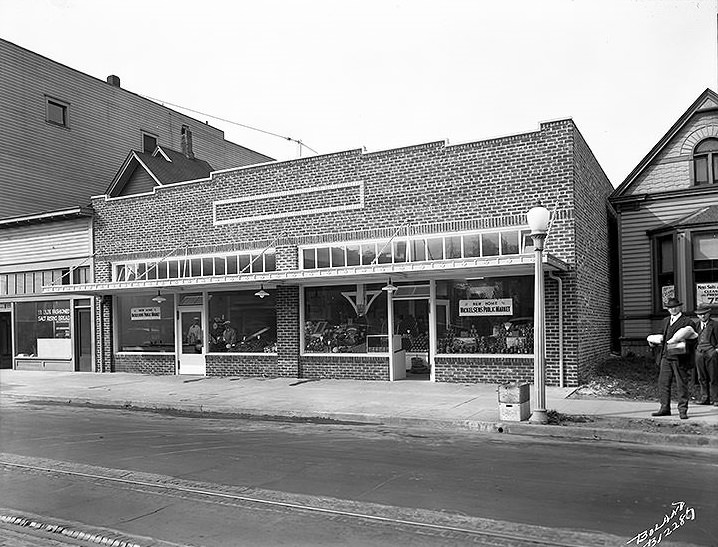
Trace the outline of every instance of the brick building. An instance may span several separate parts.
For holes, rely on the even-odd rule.
[[[620,237],[618,248],[620,259],[621,346],[624,353],[643,353],[647,351],[646,335],[660,331],[660,322],[666,315],[663,305],[668,298],[675,296],[684,303],[684,309],[690,313],[700,304],[718,305],[718,94],[707,88],[666,133],[609,198],[618,212]]]
[[[408,376],[444,382],[500,382],[533,378],[533,250],[525,213],[540,200],[553,214],[544,254],[547,334],[547,383],[577,385],[585,366],[609,354],[611,341],[609,263],[610,183],[571,119],[542,123],[538,131],[453,146],[439,142],[371,153],[356,150],[213,172],[208,179],[165,185],[141,196],[121,192],[94,198],[95,282],[47,288],[50,293],[96,295],[102,303],[97,318],[97,359],[100,370],[150,373],[395,380]]]

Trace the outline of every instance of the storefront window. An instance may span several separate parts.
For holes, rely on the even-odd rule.
[[[15,309],[16,333],[16,348],[18,357],[35,357],[68,359],[72,358],[72,344],[70,332],[70,303],[67,299],[57,301],[18,302]]]
[[[692,237],[693,245],[693,273],[695,285],[696,299],[696,304],[705,304],[718,305],[718,232],[705,232],[703,233],[694,233]]]
[[[437,282],[437,302],[448,302],[448,314],[440,314],[437,320],[438,353],[512,354],[527,354],[533,352],[533,278],[529,276],[514,276],[489,278],[478,280],[454,280]],[[448,315],[448,324],[444,318]]]
[[[381,291],[382,284],[360,285],[306,288],[304,293],[305,309],[305,351],[313,353],[365,353],[373,351],[388,351],[387,322],[387,304],[385,291]]]
[[[209,352],[272,353],[276,353],[276,324],[276,304],[275,291],[269,291],[269,295],[264,298],[260,298],[255,295],[256,290],[249,291],[225,292],[210,293],[209,298],[210,329]]]
[[[167,299],[161,303],[157,303],[152,300],[153,294],[145,294],[143,295],[123,295],[117,296],[115,302],[116,312],[117,335],[118,339],[117,346],[118,351],[127,352],[174,352],[174,299],[172,295],[165,295]]]

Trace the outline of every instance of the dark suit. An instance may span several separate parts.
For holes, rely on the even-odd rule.
[[[709,402],[718,403],[718,355],[716,351],[718,344],[718,323],[709,318],[706,324],[705,328],[701,328],[701,320],[696,322],[694,328],[700,335],[696,341],[695,362],[698,379],[701,389],[701,402]]]
[[[689,383],[694,363],[693,349],[695,345],[692,341],[688,341],[686,345],[688,349],[687,353],[680,355],[668,355],[666,344],[679,329],[687,326],[694,327],[693,321],[682,313],[671,326],[669,316],[663,321],[663,343],[660,355],[660,369],[658,382],[659,386],[660,411],[670,411],[671,384],[675,378],[678,394],[678,407],[679,413],[683,414],[687,412],[689,396]]]

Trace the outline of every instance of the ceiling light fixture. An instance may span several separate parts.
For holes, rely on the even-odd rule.
[[[159,289],[158,292],[156,296],[152,298],[152,302],[153,301],[157,303],[160,304],[166,301],[167,299],[161,295]]]
[[[395,292],[398,288],[396,286],[392,284],[391,278],[390,277],[388,283],[386,286],[382,287],[382,290],[391,293]]]
[[[261,285],[260,286],[260,290],[255,293],[255,296],[257,296],[261,299],[266,298],[264,297],[269,296],[269,293],[263,289],[263,284]]]

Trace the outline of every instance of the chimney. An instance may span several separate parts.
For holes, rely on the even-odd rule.
[[[120,79],[118,76],[114,75],[109,75],[107,78],[107,83],[115,87],[120,87]]]
[[[189,159],[194,159],[192,144],[192,135],[191,131],[187,125],[182,125],[181,132],[181,141],[182,153]]]

